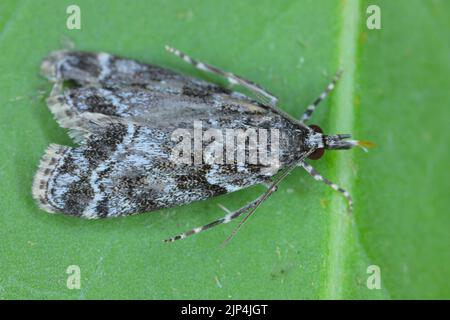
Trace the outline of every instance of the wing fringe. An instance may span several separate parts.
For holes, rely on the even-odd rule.
[[[49,202],[48,197],[48,187],[49,181],[55,169],[62,158],[63,158],[64,154],[70,147],[54,144],[50,144],[46,150],[40,162],[39,167],[34,177],[32,189],[32,194],[38,205],[42,209],[48,212],[53,213],[58,212],[59,208],[56,207]]]

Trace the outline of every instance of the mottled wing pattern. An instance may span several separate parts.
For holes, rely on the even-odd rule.
[[[230,93],[223,89],[207,82],[196,80],[159,67],[142,64],[103,53],[99,54],[61,51],[53,54],[43,62],[42,69],[46,76],[57,83],[48,101],[49,106],[61,126],[71,129],[72,135],[81,145],[75,148],[56,145],[50,146],[44,156],[33,185],[33,194],[43,209],[52,212],[60,212],[89,218],[106,217],[132,214],[185,204],[267,181],[268,176],[261,173],[261,167],[257,165],[237,168],[233,165],[202,164],[196,165],[184,165],[170,161],[170,155],[175,143],[171,138],[174,128],[192,128],[194,119],[202,121],[204,129],[213,128],[275,128],[296,130],[294,123],[242,95]],[[289,142],[280,146],[283,165],[292,162]],[[78,86],[63,91],[60,85],[60,80],[73,80]]]
[[[154,65],[141,63],[134,60],[120,57],[106,53],[97,53],[74,51],[63,51],[54,52],[46,58],[41,65],[41,71],[43,75],[53,82],[69,80],[81,86],[92,84],[103,86],[133,86],[146,87],[156,91],[180,93],[184,91],[203,92],[228,92],[230,91],[208,82],[180,74],[176,72]]]
[[[215,93],[201,95],[182,93],[161,92],[133,86],[119,87],[88,87],[71,88],[50,97],[49,102],[51,110],[58,116],[65,117],[90,112],[119,117],[154,127],[167,127],[174,128],[192,126],[193,122],[199,120],[205,122],[205,127],[226,128],[263,128],[292,129],[295,124],[262,105],[250,100],[244,96]],[[67,108],[70,112],[66,114],[61,113],[61,108]]]
[[[172,130],[179,128],[192,128],[194,121],[201,121],[204,131],[210,128],[225,129],[247,129],[251,128],[268,129],[279,129],[281,134],[280,147],[282,162],[288,162],[288,158],[292,156],[292,145],[306,130],[282,114],[278,114],[271,108],[255,101],[240,93],[227,91],[211,83],[180,75],[172,71],[155,66],[139,63],[135,61],[116,57],[105,53],[86,53],[61,51],[53,54],[45,60],[43,69],[48,77],[52,74],[60,74],[63,80],[74,80],[80,78],[79,74],[83,74],[85,78],[96,78],[98,74],[113,75],[101,77],[103,83],[90,83],[63,91],[61,87],[53,91],[48,100],[49,107],[62,127],[73,129],[79,129],[79,115],[88,112],[98,113],[122,118],[154,128],[164,128]],[[79,134],[82,130],[72,130],[70,135],[78,141],[83,137]],[[170,87],[160,87],[161,83],[171,83]],[[136,65],[129,70],[122,65]],[[118,79],[122,81],[121,86],[114,82]],[[108,71],[100,71],[106,67]],[[138,76],[139,81],[133,79]],[[161,75],[156,77],[153,73]],[[59,65],[58,69],[53,65]],[[152,85],[147,85],[152,81]]]
[[[159,128],[154,128],[113,118],[102,116],[98,125],[99,118],[97,114],[83,114],[92,134],[78,147],[71,147],[52,145],[47,150],[35,179],[33,190],[34,195],[44,209],[51,212],[60,212],[90,218],[118,216],[149,211],[167,207],[176,206],[234,191],[263,181],[267,179],[258,166],[242,168],[238,171],[234,166],[209,164],[192,165],[175,163],[169,158],[175,142],[171,140],[171,131]]]

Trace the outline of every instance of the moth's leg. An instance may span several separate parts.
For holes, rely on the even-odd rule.
[[[308,121],[317,107],[328,95],[334,88],[342,73],[340,69],[336,74],[333,80],[329,83],[325,89],[317,99],[310,105],[307,108],[303,114],[301,118],[301,122],[306,123],[304,122]]]
[[[256,210],[266,199],[276,191],[278,185],[298,164],[293,164],[285,169],[285,171],[277,177],[275,181],[268,183],[263,183],[268,187],[267,191],[251,202],[245,206],[233,212],[229,212],[226,209],[227,214],[222,218],[212,222],[204,226],[192,229],[192,230],[185,232],[171,238],[164,240],[164,242],[172,242],[176,240],[183,239],[191,235],[196,234],[211,228],[218,225],[228,223],[234,219],[238,218],[240,216],[244,213],[248,211],[247,215],[244,218],[236,227],[225,241],[224,244],[225,244],[235,235],[237,231],[242,225]]]
[[[166,50],[174,54],[195,67],[200,70],[221,76],[227,79],[228,82],[232,85],[239,84],[251,91],[256,96],[261,99],[265,102],[272,106],[275,106],[278,100],[275,96],[266,90],[255,83],[251,81],[238,76],[233,74],[229,72],[224,71],[214,66],[203,63],[196,60],[176,49],[168,46],[165,46]]]
[[[349,213],[351,213],[353,208],[353,201],[351,196],[348,191],[340,187],[336,184],[325,178],[319,173],[310,165],[304,162],[303,161],[300,165],[317,181],[321,181],[328,185],[333,189],[341,193],[347,200]]]
[[[230,222],[240,216],[246,211],[255,205],[256,199],[245,206],[233,212],[226,211],[227,213],[225,216],[210,223],[203,226],[192,229],[186,232],[184,232],[175,236],[164,240],[164,242],[172,242],[176,240],[183,239],[191,235],[199,233],[221,224],[225,224]]]
[[[297,166],[297,162],[287,167],[274,181],[270,183],[266,183],[268,190],[257,199],[255,204],[246,215],[239,223],[228,237],[223,243],[223,245],[227,244],[234,236],[239,229],[248,219],[265,200],[278,189],[278,184],[288,176],[293,170]]]
[[[277,186],[278,182],[270,184],[265,184],[268,189],[264,194],[259,197],[254,205],[246,215],[233,230],[231,233],[222,244],[222,246],[226,245],[234,236],[240,228],[256,210],[269,196],[278,190]]]
[[[172,242],[176,240],[183,239],[187,237],[207,230],[211,228],[222,224],[226,224],[239,217],[244,213],[257,207],[262,202],[261,200],[267,192],[264,193],[264,194],[237,210],[233,212],[231,212],[227,209],[221,206],[221,208],[228,213],[223,217],[203,226],[195,228],[177,235],[168,239],[164,240],[164,242]],[[274,191],[270,192],[273,193]]]

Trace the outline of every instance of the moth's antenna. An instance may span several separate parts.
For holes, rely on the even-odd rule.
[[[305,124],[310,118],[317,107],[329,94],[335,87],[342,74],[342,69],[338,70],[333,80],[329,83],[325,89],[320,95],[313,103],[309,105],[302,116],[300,121]]]

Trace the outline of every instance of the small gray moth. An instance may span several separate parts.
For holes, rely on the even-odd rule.
[[[352,140],[348,134],[324,135],[318,126],[306,124],[315,109],[334,87],[340,72],[318,98],[308,107],[299,121],[276,107],[277,99],[270,93],[254,83],[205,63],[199,62],[174,48],[166,47],[168,51],[201,70],[225,77],[231,85],[239,85],[249,90],[255,97],[249,97],[214,84],[183,75],[160,67],[108,54],[73,51],[56,51],[42,61],[41,71],[54,85],[47,102],[50,109],[60,126],[69,129],[69,134],[80,146],[73,147],[51,144],[46,151],[34,179],[32,193],[42,210],[89,218],[114,217],[146,212],[190,203],[258,184],[267,185],[267,191],[253,201],[241,208],[209,224],[180,234],[164,241],[174,241],[230,221],[242,215],[246,214],[229,239],[266,198],[275,192],[279,183],[297,166],[301,166],[318,181],[323,181],[346,197],[351,211],[352,199],[348,192],[321,176],[304,160],[320,158],[325,149],[350,149],[354,146],[367,147],[369,142]],[[226,163],[208,162],[203,158],[193,163],[172,161],[173,152],[180,140],[174,138],[174,132],[181,129],[190,132],[200,121],[202,134],[211,129],[222,130],[267,130],[273,138],[278,131],[280,138],[276,141],[267,137],[267,147],[273,152],[277,148],[277,158],[265,163],[237,163],[235,159]],[[244,149],[232,144],[227,157],[241,151],[248,157],[252,149],[251,143],[244,140]],[[207,148],[214,139],[200,141],[200,148]],[[188,154],[188,160],[197,156]]]

